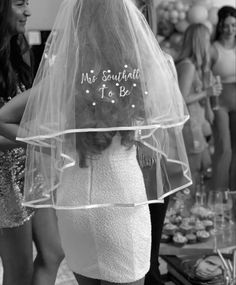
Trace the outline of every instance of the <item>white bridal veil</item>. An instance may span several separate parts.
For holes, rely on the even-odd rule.
[[[135,132],[135,139],[139,145],[144,147],[151,157],[157,161],[157,181],[158,187],[154,189],[147,189],[146,199],[140,203],[153,203],[174,192],[184,188],[191,184],[188,162],[182,135],[182,127],[188,118],[188,114],[172,70],[158,44],[143,15],[137,8],[132,0],[65,0],[61,6],[53,28],[46,45],[44,53],[20,126],[17,139],[28,143],[25,179],[25,205],[33,207],[51,207],[64,209],[105,206],[104,201],[93,203],[91,198],[86,205],[81,202],[71,205],[59,204],[57,200],[57,192],[60,187],[61,180],[64,170],[78,164],[78,152],[79,134],[110,131],[117,132],[132,130]],[[135,206],[135,203],[129,202],[118,206]],[[117,206],[117,203],[108,204],[110,206]],[[97,159],[91,157],[87,159]]]

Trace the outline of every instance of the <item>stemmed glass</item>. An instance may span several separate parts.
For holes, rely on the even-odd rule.
[[[214,76],[211,70],[209,70],[204,72],[203,81],[203,85],[205,90],[206,89],[213,86],[213,85],[218,84],[216,85],[221,85],[221,80],[220,76]],[[212,95],[210,98],[210,101],[212,109],[213,110],[218,110],[219,108],[219,97],[213,94]]]
[[[230,195],[230,193],[229,189],[225,188],[217,188],[219,189],[209,191],[208,194],[207,204],[209,209],[213,212],[213,216],[214,228],[212,232],[212,234],[214,238],[214,250],[217,250],[217,239],[216,235],[225,233],[225,230],[230,230],[231,227],[233,222],[232,219],[232,214],[233,202],[232,195]]]
[[[211,232],[211,233],[213,237],[214,246],[213,247],[214,252],[216,252],[218,248],[217,234],[218,234],[222,233],[224,226],[224,217],[223,198],[222,191],[212,190],[208,192],[207,203],[208,208],[212,211],[213,215],[213,218],[214,228]]]
[[[214,216],[213,215],[214,221],[214,232],[215,234],[222,231],[224,227],[224,205],[223,201],[224,201],[223,197],[224,197],[223,191],[217,190],[212,190],[208,192],[207,207],[213,212]]]
[[[229,189],[220,189],[220,191],[222,191],[223,196],[223,200],[224,216],[225,226],[229,227],[233,225],[234,223],[232,218],[233,200],[232,195],[230,193]]]

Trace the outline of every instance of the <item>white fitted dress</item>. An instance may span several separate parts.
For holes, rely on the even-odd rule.
[[[69,267],[74,272],[89,278],[99,279],[117,283],[127,283],[136,281],[143,278],[149,270],[150,264],[151,238],[151,228],[149,208],[147,204],[133,208],[102,208],[75,210],[57,210],[59,230],[63,247]],[[136,148],[132,147],[130,150],[120,144],[120,136],[116,135],[113,139],[111,146],[95,159],[89,161],[89,167],[85,168],[73,167],[66,170],[63,175],[62,184],[57,194],[58,203],[63,205],[76,203],[78,200],[86,202],[90,201],[94,204],[99,203],[116,203],[139,202],[145,200],[146,194],[142,173],[136,158]]]

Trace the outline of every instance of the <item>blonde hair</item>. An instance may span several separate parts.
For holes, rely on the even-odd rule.
[[[179,56],[177,61],[179,62],[183,60],[183,59],[190,58],[193,63],[195,66],[198,72],[203,73],[208,70],[209,70],[210,62],[209,46],[210,40],[210,33],[207,27],[203,24],[198,23],[200,24],[193,24],[189,26],[184,35],[182,46]]]

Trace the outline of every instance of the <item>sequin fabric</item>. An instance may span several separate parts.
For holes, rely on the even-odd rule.
[[[16,227],[22,225],[32,217],[33,211],[22,206],[24,181],[25,155],[25,150],[22,148],[15,148],[10,150],[4,151],[0,151],[0,228],[9,228]],[[8,98],[5,103],[1,97],[0,103],[4,104],[12,98]],[[23,91],[20,87],[17,91]]]

